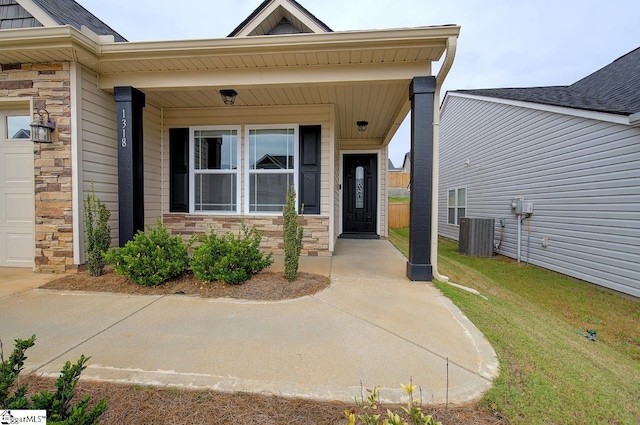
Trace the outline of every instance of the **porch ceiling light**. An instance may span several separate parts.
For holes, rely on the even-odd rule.
[[[41,108],[37,110],[40,119],[31,123],[31,138],[33,142],[44,143],[52,143],[51,135],[55,127],[55,122],[51,120],[48,112],[45,108]],[[45,120],[44,116],[44,112],[47,116]]]
[[[366,121],[357,121],[357,127],[359,132],[365,132],[367,129],[369,123]]]
[[[220,90],[220,93],[224,104],[229,105],[233,105],[238,94],[235,90],[231,89],[222,89],[224,90]]]

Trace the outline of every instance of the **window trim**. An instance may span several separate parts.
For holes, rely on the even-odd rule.
[[[250,212],[250,187],[251,183],[250,179],[253,174],[289,174],[293,173],[293,180],[296,193],[296,208],[299,209],[299,196],[297,196],[299,191],[298,181],[299,165],[299,124],[271,124],[267,125],[245,125],[244,132],[244,169],[243,173],[244,179],[244,214],[254,216],[277,216],[282,215],[282,211],[270,211]],[[285,170],[250,170],[250,130],[267,130],[269,129],[293,129],[294,151],[293,168]]]
[[[468,186],[460,186],[447,189],[446,195],[447,199],[447,215],[446,213],[447,220],[447,224],[450,225],[459,226],[460,216],[460,209],[465,209],[465,217],[467,216],[466,212],[468,208],[467,204],[468,198]],[[464,200],[464,206],[460,205],[458,194],[461,189],[464,189],[465,193]],[[453,206],[449,204],[451,191],[454,191],[455,197]],[[449,220],[450,217],[449,213],[452,208],[454,209],[454,221],[452,224]]]
[[[242,127],[238,125],[218,125],[214,126],[193,126],[189,127],[189,214],[195,214],[218,215],[239,215],[241,210],[241,204],[242,176],[241,169],[242,161],[241,157],[242,135]],[[203,130],[235,130],[237,139],[236,148],[236,155],[237,161],[235,170],[207,170],[204,172],[198,172],[195,168],[195,132]],[[223,175],[235,174],[236,178],[236,207],[234,211],[195,211],[195,205],[196,199],[195,195],[196,177],[197,174],[225,174]]]

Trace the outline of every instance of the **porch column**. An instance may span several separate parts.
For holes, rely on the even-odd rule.
[[[144,230],[144,191],[143,154],[143,109],[145,105],[145,94],[132,87],[114,87],[114,98],[116,102],[116,111],[118,158],[119,243],[122,248],[127,241],[132,240],[138,230]]]
[[[414,77],[410,86],[410,97],[412,110],[411,125],[411,169],[410,173],[411,185],[409,247],[409,259],[406,270],[407,277],[413,281],[431,281],[433,277],[433,269],[431,263],[431,240],[432,236],[431,221],[432,214],[433,150],[434,95],[436,87],[436,79],[433,75],[425,77]]]

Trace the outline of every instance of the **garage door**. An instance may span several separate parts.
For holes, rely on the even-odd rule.
[[[0,111],[0,267],[32,267],[34,263],[35,242],[34,237],[34,179],[33,144],[30,140],[30,118],[27,113]]]

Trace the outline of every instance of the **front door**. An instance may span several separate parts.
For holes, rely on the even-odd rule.
[[[351,235],[376,235],[377,211],[377,154],[349,154],[344,156],[343,183],[343,234]]]

